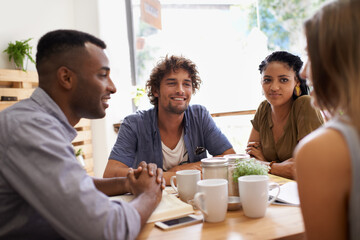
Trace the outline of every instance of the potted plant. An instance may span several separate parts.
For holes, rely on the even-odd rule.
[[[80,148],[76,151],[74,148],[74,153],[76,157],[76,158],[84,168],[85,164],[83,156],[83,152],[81,148]]]
[[[253,158],[249,158],[251,159],[243,159],[237,162],[232,172],[232,182],[234,190],[237,194],[238,196],[238,177],[248,175],[267,175],[269,170],[269,166],[263,164],[259,161],[258,161]]]
[[[135,110],[137,110],[140,104],[142,97],[145,96],[146,92],[145,88],[144,88],[140,86],[134,86],[134,90],[131,93],[133,99],[133,103],[135,107]]]
[[[15,41],[15,43],[9,42],[7,47],[3,52],[8,54],[9,60],[9,62],[13,61],[14,64],[16,69],[20,69],[24,71],[28,70],[27,69],[27,61],[29,58],[31,62],[35,63],[34,59],[31,57],[32,47],[31,45],[30,47],[29,41],[33,38],[29,38],[29,39],[21,41]]]
[[[253,158],[249,158],[251,159],[244,159],[238,162],[233,172],[233,178],[237,183],[237,178],[241,176],[250,175],[267,175],[269,170],[269,166],[265,165],[258,161]]]

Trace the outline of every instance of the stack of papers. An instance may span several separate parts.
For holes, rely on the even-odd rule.
[[[300,202],[298,192],[297,183],[294,181],[283,184],[283,185],[280,186],[280,193],[279,195],[273,203],[274,204],[284,205],[293,206],[299,206]],[[269,191],[269,197],[270,199],[276,196],[278,189],[276,188]]]

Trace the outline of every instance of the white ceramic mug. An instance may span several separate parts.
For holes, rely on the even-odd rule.
[[[269,183],[269,177],[266,175],[249,175],[247,176],[242,176],[238,178],[239,189],[240,195],[240,202],[241,200],[243,210],[245,215],[251,218],[260,218],[265,216],[266,210],[269,205],[277,198],[280,192],[280,186],[276,183]],[[269,201],[269,189],[278,188],[278,192],[275,198]]]
[[[182,201],[187,202],[193,199],[195,194],[197,191],[197,182],[202,179],[201,178],[201,174],[199,170],[182,170],[176,172],[176,176],[172,176],[170,179],[170,182],[173,189],[177,192],[178,192],[179,196]],[[175,186],[174,181],[175,178],[177,186]]]
[[[223,179],[205,179],[207,180],[202,180],[197,183],[198,187],[198,191],[195,195],[194,200],[196,207],[202,212],[204,216],[204,220],[207,222],[220,222],[225,220],[227,210],[228,198],[228,184],[227,180]]]

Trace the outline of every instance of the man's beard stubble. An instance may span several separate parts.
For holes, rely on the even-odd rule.
[[[168,112],[176,114],[180,114],[184,113],[187,108],[188,108],[188,104],[187,104],[183,107],[175,107],[169,103],[167,107]]]

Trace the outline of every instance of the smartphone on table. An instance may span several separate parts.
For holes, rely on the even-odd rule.
[[[156,222],[155,225],[156,226],[164,230],[174,229],[175,228],[193,224],[196,223],[202,222],[203,218],[203,216],[201,215],[195,215],[191,214],[186,216],[169,220]]]

